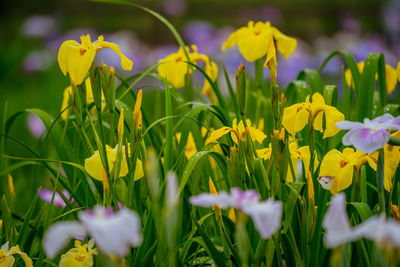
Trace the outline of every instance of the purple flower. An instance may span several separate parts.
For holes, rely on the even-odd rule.
[[[57,223],[51,226],[46,233],[43,242],[44,250],[49,258],[54,258],[57,254],[68,242],[72,238],[81,238],[88,235],[92,237],[101,251],[123,257],[128,253],[130,247],[138,247],[142,242],[141,225],[139,216],[134,212],[126,208],[122,209],[118,212],[114,212],[111,208],[105,208],[98,204],[93,210],[87,210],[79,213],[79,222],[73,221],[65,221]]]
[[[39,197],[43,200],[48,203],[51,203],[53,192],[52,190],[44,189],[43,188],[39,190]],[[58,192],[55,192],[55,194],[53,204],[55,206],[59,206],[64,208],[66,205],[66,204]],[[63,190],[62,194],[68,199],[70,199],[70,195],[67,190]],[[72,201],[73,202],[74,202],[73,198]]]
[[[202,207],[212,207],[213,205],[217,205],[223,209],[231,207],[241,210],[244,213],[249,215],[252,219],[255,227],[264,239],[268,238],[279,229],[281,225],[282,207],[282,203],[279,201],[274,201],[272,198],[262,202],[259,201],[259,196],[255,190],[242,191],[240,188],[232,188],[230,194],[224,191],[219,192],[217,196],[209,193],[204,193],[190,198],[190,202],[194,205]]]
[[[26,37],[45,37],[54,32],[56,28],[56,24],[54,18],[46,16],[38,15],[37,15],[29,17],[27,20],[26,19],[22,27],[22,35]]]
[[[337,127],[344,130],[350,130],[343,136],[342,143],[347,146],[352,145],[357,149],[365,153],[371,153],[381,148],[388,142],[391,135],[388,130],[400,130],[400,116],[396,117],[396,118],[391,115],[387,113],[383,115],[372,120],[365,118],[363,123],[358,122],[344,121],[336,123]]]
[[[40,118],[37,115],[30,113],[29,114],[27,117],[27,125],[29,130],[35,138],[40,138],[42,135],[46,130],[46,128],[44,124]]]
[[[323,221],[323,227],[325,230],[324,242],[326,247],[333,248],[343,244],[357,240],[361,238],[366,238],[375,241],[378,246],[388,247],[400,247],[400,224],[394,220],[386,218],[384,215],[380,216],[374,216],[369,218],[359,225],[355,227],[351,227],[346,213],[345,200],[345,195],[342,193],[333,197],[330,205]]]

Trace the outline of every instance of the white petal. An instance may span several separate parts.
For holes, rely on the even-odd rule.
[[[233,201],[231,200],[231,196],[229,195],[224,191],[220,191],[217,196],[209,193],[202,193],[196,196],[192,196],[189,200],[192,205],[203,207],[211,207],[214,205],[218,205],[223,209],[229,207],[233,205]]]
[[[250,215],[253,221],[255,227],[263,238],[266,239],[273,235],[281,226],[282,208],[282,203],[279,201],[274,201],[273,199],[269,199],[269,200],[249,206],[244,208],[244,212]]]
[[[86,230],[81,224],[77,222],[73,222],[66,221],[64,222],[60,222],[52,225],[47,231],[44,237],[43,242],[43,246],[45,251],[48,258],[53,259],[63,247],[67,244],[70,239],[78,236],[82,237],[86,236]]]
[[[101,251],[108,253],[115,254],[121,257],[125,256],[128,252],[130,247],[136,247],[140,245],[142,241],[140,218],[135,212],[125,208],[118,213],[110,214],[103,216],[100,213],[104,211],[104,215],[106,213],[105,209],[100,210],[100,207],[96,207],[94,216],[83,212],[78,215],[80,219],[87,229],[91,237],[94,238],[95,242]]]
[[[331,203],[325,216],[323,220],[323,227],[325,230],[324,244],[329,248],[337,247],[338,246],[354,240],[354,236],[347,216],[345,204],[345,196],[342,192],[336,196],[332,196]]]
[[[6,242],[6,243],[2,245],[0,249],[6,251],[10,250],[9,249],[9,242]]]
[[[362,123],[358,122],[344,121],[340,121],[342,122],[337,122],[336,125],[339,128],[343,130],[350,130],[355,129],[362,128],[365,126]]]

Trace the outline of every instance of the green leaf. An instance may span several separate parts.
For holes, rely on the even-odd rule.
[[[372,212],[370,208],[367,203],[361,202],[350,202],[348,204],[354,207],[358,213],[362,221],[364,221],[367,219],[372,216]]]
[[[226,266],[226,260],[222,254],[216,249],[213,243],[205,232],[200,225],[195,219],[192,215],[193,221],[194,222],[199,232],[203,239],[205,244],[205,248],[208,252],[208,253],[213,259],[217,266]]]
[[[309,69],[305,69],[300,72],[299,73],[296,80],[300,80],[308,82],[309,85],[313,94],[317,92],[322,93],[323,89],[323,83],[318,71],[313,70]]]
[[[287,99],[287,104],[288,106],[292,105],[296,103],[303,102],[305,101],[306,97],[312,93],[306,82],[302,81],[294,81],[290,83],[289,84],[285,91],[285,96]]]

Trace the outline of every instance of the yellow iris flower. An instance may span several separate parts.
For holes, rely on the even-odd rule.
[[[159,59],[158,73],[160,77],[165,78],[176,88],[181,88],[185,86],[185,75],[191,72],[190,64],[186,63],[187,59],[183,50],[181,46],[178,51],[167,56],[163,59]],[[199,54],[195,45],[191,46],[193,52],[186,48],[189,52],[189,57],[191,62],[194,63],[201,61],[205,63],[205,72],[210,78],[214,82],[217,78],[218,72],[218,68],[215,62],[211,61],[208,56],[203,54]],[[210,83],[205,79],[202,90],[202,94],[210,96],[210,100],[215,97]]]
[[[329,189],[331,193],[335,195],[349,187],[352,183],[353,175],[354,170],[359,171],[360,167],[367,162],[372,162],[373,160],[370,156],[360,151],[349,148],[346,148],[341,152],[335,149],[333,149],[326,154],[323,159],[320,166],[319,181],[323,180],[325,184],[324,188]]]
[[[61,118],[66,121],[69,115],[69,111],[70,110],[64,110],[68,107],[73,91],[71,86],[69,86],[64,90],[63,94],[63,98],[62,102],[61,111],[65,111],[61,114]],[[85,80],[86,92],[86,103],[89,104],[93,103],[94,101],[93,95],[90,78],[86,78]],[[102,91],[102,110],[105,108],[106,104],[104,101],[104,95]]]
[[[297,41],[295,38],[289,37],[280,32],[277,28],[271,26],[270,22],[259,22],[255,23],[249,20],[248,25],[240,28],[230,35],[222,46],[222,51],[228,48],[230,48],[237,44],[242,55],[247,61],[252,62],[266,55],[269,48],[270,38],[272,37],[276,43],[277,49],[287,59],[295,50],[297,46]]]
[[[392,67],[390,65],[386,65],[385,68],[386,77],[385,78],[386,81],[387,93],[390,94],[393,92],[398,82],[398,77],[400,77],[398,74],[400,70],[399,68],[400,64],[398,67],[398,71],[397,71]],[[350,69],[346,69],[345,71],[345,75],[346,85],[351,86],[353,82],[352,75]],[[364,73],[363,72],[364,66],[364,62],[359,62],[358,64],[357,62],[357,67],[360,74]],[[376,75],[376,79],[378,79],[377,73]]]
[[[225,126],[217,130],[211,132],[208,137],[205,143],[205,145],[212,143],[216,143],[218,139],[225,135],[229,133],[231,133],[232,140],[237,144],[238,144],[239,140],[239,138],[241,142],[244,138],[246,131],[248,131],[253,141],[256,141],[261,144],[263,140],[267,137],[261,130],[251,126],[251,121],[248,119],[246,120],[247,128],[244,127],[244,125],[243,121],[240,121],[238,125],[236,118],[235,120],[234,118],[232,127],[229,127]]]
[[[313,125],[314,129],[324,133],[323,138],[331,137],[338,133],[340,129],[336,127],[336,123],[344,120],[344,115],[334,107],[329,105],[326,105],[324,99],[321,94],[315,93],[312,97],[312,102],[310,102],[310,96],[307,96],[306,101],[301,103],[298,103],[284,109],[282,124],[287,131],[293,136],[298,132],[302,130],[308,122],[310,115],[313,119]],[[325,114],[326,122],[326,128],[324,132],[323,128],[323,114]]]
[[[88,244],[83,245],[82,246],[80,241],[76,240],[75,241],[75,248],[71,248],[68,252],[62,255],[61,258],[59,265],[61,267],[89,267],[93,266],[93,255],[97,255],[97,249],[93,249],[94,244],[94,240],[93,239],[88,242]]]
[[[7,241],[0,249],[0,266],[3,267],[10,267],[14,265],[15,259],[13,255],[17,254],[21,256],[24,262],[26,267],[30,267],[34,266],[32,261],[26,253],[22,252],[21,251],[18,245],[14,246],[9,249],[9,244]]]
[[[104,37],[102,35],[97,38],[99,39],[92,43],[91,39],[89,34],[80,36],[81,44],[73,40],[64,41],[61,46],[58,53],[58,63],[64,75],[69,74],[72,85],[80,85],[83,81],[93,62],[97,52],[104,48],[109,48],[116,52],[121,57],[121,65],[124,70],[130,71],[133,65],[132,61],[122,54],[118,45],[116,44],[104,41]]]
[[[98,149],[92,156],[86,159],[84,165],[86,170],[89,174],[91,176],[96,180],[103,181],[103,173],[104,167],[102,164],[100,155]],[[117,146],[114,148],[109,147],[111,146],[106,145],[106,149],[108,164],[110,171],[113,169],[117,156]],[[122,159],[120,168],[120,172],[118,178],[126,176],[129,172],[125,154],[125,148],[123,145],[122,154]],[[137,158],[134,179],[135,181],[138,180],[144,176],[142,161]],[[128,150],[129,152],[129,147]]]
[[[393,186],[393,181],[392,181],[400,162],[400,147],[398,146],[393,146],[389,144],[387,144],[383,147],[384,151],[384,189],[390,192]],[[373,159],[369,161],[369,163],[370,167],[376,171],[377,169],[377,164],[379,153],[379,151],[378,151],[371,154],[369,156]],[[398,131],[391,135],[395,137],[400,137],[400,131]]]
[[[187,138],[187,142],[185,148],[185,155],[188,160],[196,153],[197,153],[197,150],[195,142],[193,136],[191,132],[190,131]],[[178,142],[180,142],[181,134],[182,133],[176,133],[176,137]]]

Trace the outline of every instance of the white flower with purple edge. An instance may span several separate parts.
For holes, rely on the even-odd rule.
[[[203,193],[199,195],[190,197],[191,204],[202,207],[212,207],[213,205],[217,205],[223,209],[231,207],[238,209],[252,218],[255,227],[263,238],[266,239],[273,235],[281,226],[282,208],[282,203],[279,201],[275,201],[272,199],[260,202],[258,193],[254,190],[243,191],[239,188],[231,188],[230,194],[224,191],[220,191],[217,196],[209,193]]]
[[[356,227],[351,227],[346,211],[345,194],[341,193],[336,196],[333,196],[327,212],[323,220],[323,227],[325,230],[324,242],[326,247],[333,248],[346,243],[358,240],[358,239],[365,238],[375,241],[378,246],[390,248],[392,247],[396,247],[400,248],[400,224],[391,218],[387,218],[383,215],[379,216],[372,216]]]
[[[112,254],[123,257],[128,253],[130,247],[138,247],[142,242],[143,238],[141,232],[141,225],[139,216],[134,212],[128,209],[124,208],[118,212],[114,212],[111,208],[105,208],[100,205],[96,205],[93,210],[86,210],[78,214],[79,222],[75,221],[65,221],[57,223],[51,226],[46,233],[43,242],[44,249],[49,259],[54,258],[57,254],[68,242],[72,238],[81,239],[88,235],[92,237],[100,250],[105,253]]]
[[[343,121],[336,123],[337,127],[343,130],[350,130],[343,137],[342,141],[343,145],[347,146],[352,145],[357,149],[365,153],[371,153],[383,147],[389,140],[391,136],[389,130],[400,130],[400,116],[396,117],[386,113],[384,115],[377,117],[372,120],[365,118],[363,123],[347,121]]]
[[[46,202],[50,204],[52,199],[53,193],[53,191],[51,190],[41,188],[38,193],[40,198]],[[66,205],[66,204],[63,199],[58,192],[55,192],[53,203],[53,206],[65,207]],[[71,197],[67,190],[63,190],[62,193],[67,199],[71,199],[71,202],[75,202],[73,198],[72,200]]]

